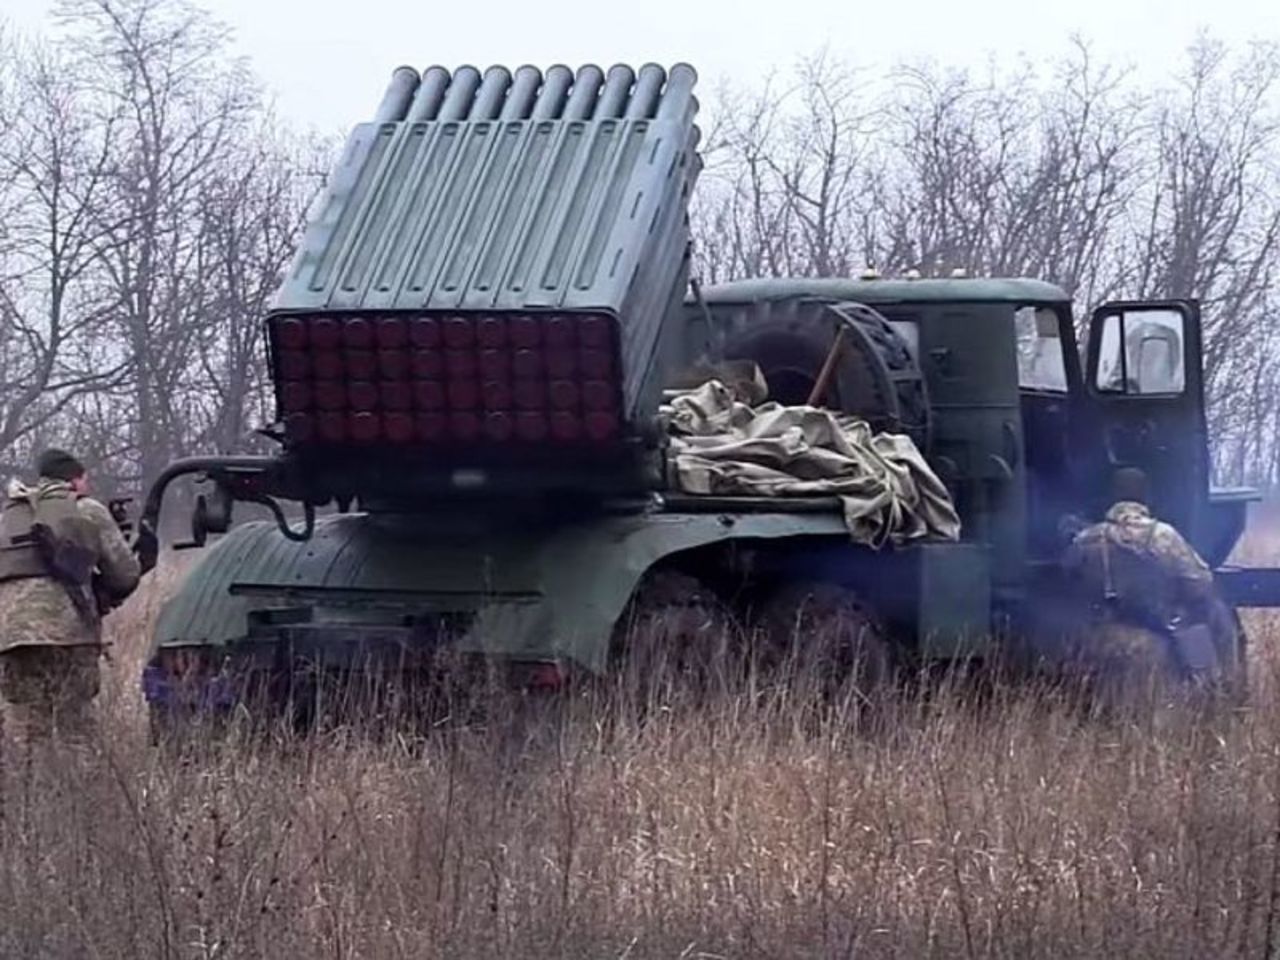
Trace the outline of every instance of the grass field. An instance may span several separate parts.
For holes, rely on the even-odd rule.
[[[148,745],[136,684],[139,651],[163,579],[117,616],[101,709],[102,741],[95,757],[62,748],[38,759],[7,752],[0,826],[0,957],[114,958],[349,957],[1270,957],[1280,945],[1280,668],[1270,642],[1280,628],[1254,617],[1253,702],[1243,712],[1202,714],[1175,706],[1135,721],[1086,717],[1036,690],[1007,687],[981,699],[963,684],[878,705],[874,715],[822,714],[796,690],[753,698],[744,691],[699,708],[655,696],[647,723],[583,710],[543,720],[531,731],[500,721],[487,730],[448,724],[419,741],[338,732],[294,743],[213,742],[181,762]],[[1264,559],[1271,539],[1263,537],[1243,552]]]

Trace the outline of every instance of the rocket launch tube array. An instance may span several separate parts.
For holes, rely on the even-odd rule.
[[[691,66],[677,63],[669,72],[657,64],[647,64],[636,71],[621,63],[604,72],[596,65],[584,65],[575,72],[560,64],[544,71],[526,64],[512,72],[501,66],[492,66],[482,73],[474,66],[462,66],[452,72],[435,65],[421,73],[405,65],[395,70],[373,119],[378,122],[652,119],[678,119],[692,106],[697,109],[691,93],[698,77]]]

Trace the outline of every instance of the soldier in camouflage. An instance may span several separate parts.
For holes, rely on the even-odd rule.
[[[28,742],[46,739],[56,731],[66,737],[83,739],[93,732],[91,706],[100,686],[99,659],[102,653],[101,617],[104,609],[119,604],[138,586],[141,565],[105,505],[89,496],[85,468],[72,455],[57,449],[45,451],[36,462],[39,479],[33,488],[13,480],[0,519],[0,695],[15,735]],[[48,550],[38,550],[31,529],[41,530],[41,519],[60,515],[62,520],[48,522],[74,530],[83,558],[84,582],[69,582],[56,563],[51,564]]]
[[[1077,531],[1064,557],[1065,570],[1078,586],[1094,615],[1088,629],[1086,656],[1108,684],[1161,683],[1171,679],[1220,678],[1235,672],[1235,622],[1217,593],[1211,569],[1174,527],[1157,519],[1147,505],[1147,482],[1144,472],[1128,467],[1117,472],[1113,486],[1114,502],[1102,521]]]

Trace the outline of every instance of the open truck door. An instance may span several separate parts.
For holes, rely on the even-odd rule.
[[[1209,463],[1204,398],[1201,321],[1198,303],[1188,300],[1107,303],[1095,311],[1090,325],[1086,365],[1088,389],[1095,402],[1096,421],[1101,433],[1100,493],[1104,492],[1114,470],[1128,466],[1141,468],[1148,475],[1153,509],[1199,547],[1208,540]]]
[[[1205,410],[1201,320],[1198,302],[1190,300],[1111,302],[1096,309],[1091,320],[1087,345],[1086,378],[1102,440],[1099,473],[1103,478],[1124,465],[1141,468],[1148,474],[1153,511],[1179,529],[1213,567],[1224,598],[1235,607],[1280,607],[1280,568],[1246,568],[1223,565],[1244,530],[1248,502],[1259,498],[1247,490],[1212,490]]]

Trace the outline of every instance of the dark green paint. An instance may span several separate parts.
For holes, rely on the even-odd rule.
[[[709,304],[753,302],[808,297],[855,301],[872,305],[896,303],[1070,303],[1070,297],[1058,286],[1038,280],[1023,278],[934,278],[913,280],[893,278],[865,280],[849,278],[762,278],[727,282],[702,288],[703,299]]]
[[[991,641],[992,574],[989,551],[976,544],[927,544],[920,548],[918,587],[915,592],[917,633],[922,651],[928,659],[956,659],[989,653]]]
[[[267,522],[242,525],[211,548],[190,578],[163,610],[155,631],[156,643],[233,645],[250,637],[250,611],[311,607],[315,621],[371,626],[391,624],[409,616],[443,612],[480,612],[472,629],[459,640],[458,649],[506,659],[564,659],[590,670],[603,670],[611,632],[641,574],[664,556],[737,538],[760,540],[805,536],[841,539],[846,535],[841,515],[832,509],[798,515],[779,512],[670,514],[654,510],[638,515],[595,518],[589,522],[483,530],[448,537],[407,535],[398,519],[352,515],[322,518],[310,543],[288,543]]]
[[[1240,503],[1210,500],[1204,470],[1182,476],[1161,438],[1179,434],[1182,454],[1206,463],[1197,316],[1188,315],[1187,363],[1196,389],[1175,402],[1095,396],[1083,379],[1069,296],[1055,285],[1027,278],[857,279],[766,278],[734,281],[686,293],[690,255],[686,207],[700,168],[691,71],[673,69],[665,93],[656,67],[611,73],[603,116],[587,118],[586,97],[569,94],[574,76],[555,67],[535,100],[518,93],[539,77],[488,71],[480,94],[475,70],[398,73],[375,122],[357,128],[274,308],[310,312],[604,309],[621,317],[621,355],[634,436],[606,462],[575,461],[550,448],[526,463],[462,452],[373,452],[309,460],[289,449],[262,475],[268,495],[322,505],[354,499],[366,511],[325,518],[307,543],[289,542],[269,524],[237,528],[209,550],[161,614],[154,643],[228,646],[254,639],[256,614],[295,611],[315,622],[350,626],[347,638],[442,612],[479,612],[461,648],[514,660],[565,659],[593,671],[603,669],[615,624],[645,571],[673,558],[720,564],[731,553],[754,553],[774,579],[824,577],[849,584],[884,606],[906,640],[931,657],[962,657],[989,649],[992,618],[1027,611],[1031,577],[1049,570],[1062,543],[1057,524],[1067,512],[1097,517],[1120,449],[1145,468],[1211,561],[1220,563],[1239,535]],[[813,376],[841,324],[870,311],[879,312],[858,329],[860,357],[843,357],[834,390],[843,397],[871,384],[911,416],[910,430],[956,498],[964,541],[876,553],[850,544],[839,511],[830,504],[680,499],[662,507],[662,458],[643,419],[664,387],[685,370],[729,357],[736,338],[770,327],[803,341]],[[1019,389],[1014,314],[1024,304],[1050,307],[1065,351],[1065,392]],[[1253,603],[1265,598],[1267,582],[1237,578]],[[484,485],[457,486],[456,469],[483,470]],[[1154,416],[1159,433],[1125,447]]]

